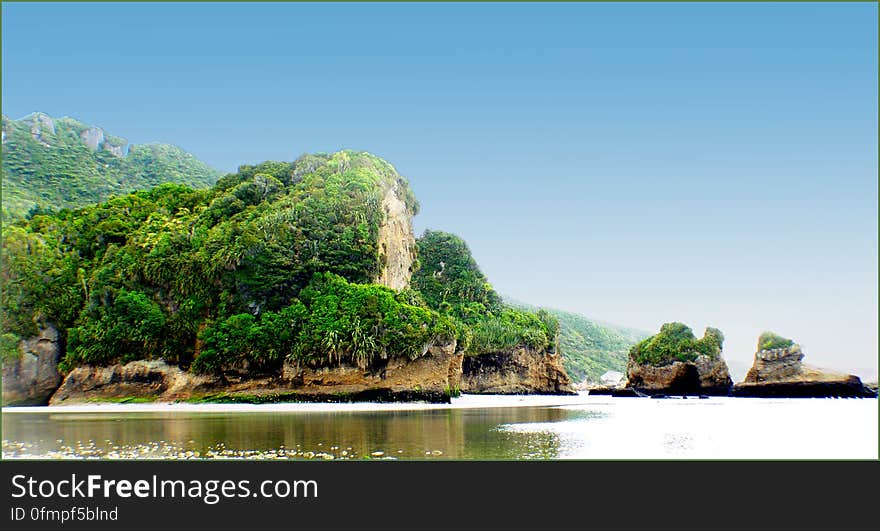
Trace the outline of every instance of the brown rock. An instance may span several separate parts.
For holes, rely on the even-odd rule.
[[[383,360],[366,369],[343,363],[329,367],[318,367],[300,363],[285,363],[279,373],[245,378],[238,375],[210,376],[196,375],[158,360],[140,361],[106,367],[82,366],[72,371],[51,399],[53,405],[94,400],[136,397],[153,399],[157,401],[172,401],[199,398],[221,401],[265,402],[282,401],[423,400],[435,402],[448,402],[451,395],[457,393],[462,357],[455,352],[456,345],[454,341],[430,346],[425,354],[417,359],[397,358]]]
[[[22,341],[19,345],[20,357],[4,360],[2,371],[2,402],[4,406],[27,405],[45,405],[61,383],[62,377],[57,368],[60,357],[60,348],[58,332],[53,325],[47,325],[36,337]]]
[[[646,364],[636,364],[631,360],[627,368],[627,387],[649,394],[692,394],[725,395],[729,394],[732,383],[726,362],[720,357],[713,357],[701,355],[694,361],[676,361],[667,365],[657,366]]]
[[[754,383],[766,381],[781,381],[801,377],[804,367],[802,363],[804,356],[799,345],[794,345],[789,348],[756,351],[753,365],[748,372],[744,381]]]
[[[465,357],[462,366],[461,391],[465,393],[484,394],[575,394],[575,391],[558,355],[542,350],[521,346],[505,352],[491,353]]]
[[[448,402],[451,395],[457,394],[462,358],[456,351],[456,341],[447,342],[430,346],[425,354],[413,360],[399,357],[383,360],[366,369],[345,363],[327,367],[316,367],[297,362],[284,364],[283,377],[288,390],[293,391],[304,398],[323,399],[342,397],[388,400],[422,400]]]
[[[188,398],[199,392],[207,391],[217,387],[221,383],[214,377],[195,375],[159,360],[140,360],[121,365],[114,365],[106,367],[82,366],[75,369],[68,374],[61,385],[51,398],[50,405],[81,402],[93,400],[127,398],[150,398],[159,401],[171,401]]]
[[[522,347],[505,352],[468,357],[457,351],[455,340],[429,346],[425,354],[413,360],[397,357],[377,361],[365,369],[346,363],[324,366],[300,362],[287,362],[277,373],[244,377],[231,373],[220,376],[195,375],[157,360],[135,362],[107,367],[79,367],[69,374],[51,400],[52,405],[94,400],[136,397],[170,401],[198,398],[220,401],[264,402],[285,401],[414,401],[447,402],[460,392],[491,394],[573,394],[574,390],[558,355]]]
[[[803,363],[804,355],[799,345],[795,344],[788,348],[761,350],[755,353],[755,359],[743,382],[736,384],[733,389],[734,396],[766,397],[829,397],[833,396],[854,397],[863,397],[876,396],[876,392],[865,386],[857,376],[845,374],[808,365]]]
[[[379,227],[378,244],[383,263],[377,276],[375,282],[397,290],[405,289],[409,284],[416,255],[416,243],[413,233],[412,220],[413,214],[401,197],[400,185],[395,180],[387,189],[382,201],[382,208],[384,215],[384,223]]]

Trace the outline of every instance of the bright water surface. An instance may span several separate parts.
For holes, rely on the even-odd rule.
[[[4,408],[2,418],[2,458],[91,458],[352,459],[537,459],[736,458],[781,459],[804,458],[878,459],[878,401],[874,399],[763,399],[741,398],[679,399],[616,398],[583,395],[568,397],[463,396],[450,405],[402,404],[319,404],[241,405],[138,404],[40,408]]]

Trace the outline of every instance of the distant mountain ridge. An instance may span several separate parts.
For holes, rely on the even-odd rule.
[[[563,357],[563,366],[573,381],[599,382],[602,375],[608,371],[626,372],[627,359],[630,348],[651,334],[640,330],[611,324],[587,318],[583,315],[551,308],[542,308],[558,319],[560,326],[560,351]],[[504,301],[512,306],[529,311],[534,311],[539,307],[504,296]]]
[[[199,188],[209,187],[220,177],[220,173],[181,148],[168,144],[129,144],[125,138],[108,134],[102,128],[67,117],[55,118],[41,112],[36,112],[17,120],[2,116],[2,216],[5,221],[23,217],[31,210],[75,208],[103,201],[112,195],[120,195],[136,190],[145,190],[166,182],[173,182]]]

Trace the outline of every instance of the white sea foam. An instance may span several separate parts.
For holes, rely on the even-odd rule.
[[[4,407],[1,414],[28,413],[114,413],[137,412],[199,412],[222,413],[245,412],[337,412],[421,410],[545,406],[589,405],[595,398],[582,393],[578,395],[466,395],[452,399],[452,404],[437,404],[417,402],[397,402],[387,403],[365,402],[341,403],[282,403],[256,404],[161,402],[143,403],[92,403],[49,406]]]
[[[556,434],[561,441],[559,458],[594,459],[878,459],[878,401],[874,399],[760,399],[723,397],[704,400],[616,399],[592,400],[588,408],[578,405],[564,407],[577,410],[584,409],[603,413],[599,418],[558,422],[508,424],[499,428],[519,432],[544,432]]]

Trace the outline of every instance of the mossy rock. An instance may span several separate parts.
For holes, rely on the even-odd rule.
[[[658,366],[671,364],[677,361],[687,362],[696,360],[700,355],[705,355],[715,359],[721,355],[724,338],[723,333],[716,328],[709,327],[705,330],[703,338],[697,339],[691,328],[681,322],[672,322],[663,324],[659,333],[644,340],[635,345],[630,351],[630,360],[641,365],[646,364]]]
[[[784,349],[788,349],[794,346],[794,341],[790,339],[781,336],[773,332],[766,331],[759,335],[757,349],[758,351],[767,350]]]

